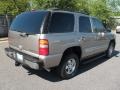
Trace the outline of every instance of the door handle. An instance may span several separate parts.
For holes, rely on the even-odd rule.
[[[86,40],[86,37],[82,36],[81,39],[81,40],[85,41],[83,40]]]

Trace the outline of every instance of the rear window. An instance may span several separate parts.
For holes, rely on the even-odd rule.
[[[52,16],[49,28],[49,33],[60,33],[69,32],[73,32],[74,28],[74,15],[73,14],[65,13],[58,12],[54,12],[52,15]]]
[[[40,32],[40,28],[44,20],[44,19],[48,12],[42,11],[38,12],[34,11],[32,12],[26,12],[21,14],[16,17],[11,25],[10,30],[21,32],[23,32],[31,34],[39,34]]]

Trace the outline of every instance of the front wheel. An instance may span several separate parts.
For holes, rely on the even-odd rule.
[[[113,52],[115,47],[115,45],[112,41],[109,45],[109,46],[106,52],[106,57],[108,58],[112,57]]]
[[[79,59],[77,55],[75,54],[71,54],[64,56],[62,60],[62,61],[57,69],[58,74],[64,79],[68,79],[74,77],[76,75],[79,64]]]

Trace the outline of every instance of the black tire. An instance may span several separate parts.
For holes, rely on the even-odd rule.
[[[114,42],[110,42],[109,46],[106,52],[106,56],[107,58],[111,58],[114,50],[115,46]],[[111,50],[112,50],[112,51],[111,52]]]
[[[21,64],[19,62],[15,61],[15,66],[20,66]]]
[[[77,72],[79,64],[79,59],[77,55],[73,53],[72,53],[68,55],[64,55],[64,57],[63,57],[61,62],[58,68],[57,67],[57,72],[60,76],[62,79],[69,79],[75,76]],[[74,63],[75,60],[76,65],[75,63],[75,67],[74,64],[73,65],[73,69],[71,70],[69,70],[70,68],[70,64],[69,66],[70,61],[71,59],[71,64],[73,62]],[[70,71],[72,72],[68,74],[69,71]],[[67,70],[68,67],[68,71]]]

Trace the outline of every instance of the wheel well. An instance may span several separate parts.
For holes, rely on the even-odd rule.
[[[81,47],[79,46],[74,46],[76,47],[71,47],[65,50],[63,54],[63,57],[68,54],[73,53],[75,53],[78,57],[80,60],[82,52],[81,49]]]
[[[114,43],[114,47],[116,44],[115,39],[114,39],[110,41],[110,43]]]

